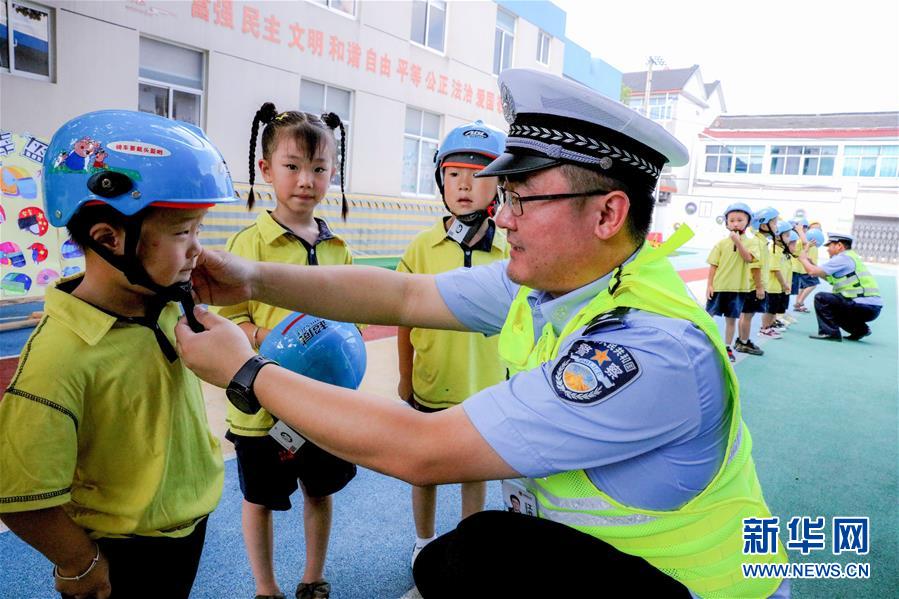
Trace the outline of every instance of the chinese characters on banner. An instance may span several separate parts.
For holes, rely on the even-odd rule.
[[[83,270],[83,255],[80,249],[68,239],[66,231],[51,226],[43,209],[42,168],[47,145],[45,141],[26,133],[20,135],[9,131],[0,131],[0,299],[40,298],[49,284],[60,277],[74,274]]]
[[[502,104],[499,94],[431,70],[423,72],[422,67],[403,58],[394,58],[373,48],[363,48],[355,41],[345,40],[317,29],[309,28],[298,22],[283,22],[274,14],[265,14],[258,8],[248,4],[237,5],[231,0],[192,0],[191,17],[207,22],[211,25],[231,30],[266,43],[282,46],[289,50],[315,57],[384,78],[395,79],[416,89],[423,89],[436,95],[446,96],[460,103],[473,104],[478,108],[502,114]]]

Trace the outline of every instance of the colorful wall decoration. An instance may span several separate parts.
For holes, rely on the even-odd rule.
[[[67,276],[81,271],[84,266],[82,253],[68,238],[65,230],[50,226],[43,209],[43,192],[41,179],[46,142],[27,133],[19,134],[0,130],[0,301],[14,299],[40,299],[48,285],[61,276]]]

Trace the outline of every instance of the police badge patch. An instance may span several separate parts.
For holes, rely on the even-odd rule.
[[[577,404],[592,405],[603,401],[622,390],[639,377],[641,369],[631,353],[625,348],[616,344],[600,341],[579,340],[573,344],[566,355],[557,364],[552,373],[552,381],[555,392],[560,398]]]

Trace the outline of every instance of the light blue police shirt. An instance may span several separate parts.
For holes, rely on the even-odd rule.
[[[595,486],[625,505],[654,510],[674,510],[700,493],[716,474],[726,454],[729,426],[723,365],[712,344],[698,327],[690,322],[632,309],[624,317],[585,336],[580,328],[565,340],[556,359],[475,394],[462,404],[471,422],[492,448],[517,472],[532,478],[583,468]],[[449,309],[464,326],[489,336],[499,334],[519,287],[506,275],[507,260],[486,265],[436,274],[436,286]],[[618,388],[615,380],[599,402],[583,404],[564,398],[552,374],[568,356],[570,350],[585,341],[602,348],[618,347],[636,364],[639,372]],[[546,292],[534,291],[527,298],[534,317],[535,336],[539,335],[545,323],[551,322],[556,333],[610,282],[608,275],[556,299]],[[773,597],[790,597],[790,580],[785,580]]]
[[[829,260],[821,264],[819,267],[829,275],[839,278],[849,274],[855,271],[855,264],[853,260],[844,253],[840,253]],[[861,297],[853,300],[855,303],[876,306],[882,306],[883,302],[881,297]]]

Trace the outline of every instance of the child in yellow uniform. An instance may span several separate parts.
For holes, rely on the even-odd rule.
[[[758,258],[757,239],[746,233],[752,216],[751,210],[745,203],[736,203],[728,206],[724,214],[725,224],[730,234],[713,247],[707,259],[710,265],[706,296],[707,301],[706,310],[711,316],[723,316],[725,320],[725,341],[727,354],[732,363],[736,360],[731,346],[742,308],[745,294],[753,289],[752,271],[761,268]]]
[[[305,569],[295,593],[298,599],[323,599],[329,597],[330,585],[324,578],[324,566],[330,533],[333,504],[331,496],[345,486],[356,474],[356,467],[307,441],[295,454],[288,451],[267,434],[275,422],[265,409],[248,416],[229,404],[227,419],[229,427],[226,437],[235,444],[241,490],[243,494],[242,521],[245,545],[255,580],[257,597],[284,598],[274,575],[272,510],[285,511],[291,508],[290,496],[301,482],[304,500]],[[352,263],[351,252],[344,241],[332,233],[325,221],[313,216],[314,209],[325,197],[336,169],[336,141],[333,130],[341,128],[341,153],[345,156],[344,131],[338,115],[331,113],[320,117],[307,113],[291,111],[279,113],[272,103],[265,103],[255,115],[250,143],[251,185],[248,208],[255,202],[252,187],[255,177],[254,156],[259,123],[265,124],[261,139],[262,157],[258,166],[266,182],[273,186],[277,205],[272,212],[262,211],[253,224],[234,235],[227,244],[228,251],[250,259],[308,265],[339,265]],[[218,309],[219,313],[237,323],[257,349],[272,328],[292,312],[277,307],[252,301]],[[346,200],[344,196],[342,212],[346,215]]]
[[[451,214],[417,236],[408,247],[396,270],[403,272],[435,274],[461,267],[468,268],[508,258],[508,250],[504,235],[489,217],[495,204],[497,181],[496,177],[474,178],[474,173],[482,169],[503,151],[506,134],[477,121],[456,128],[446,136],[436,155],[436,177],[445,205]],[[399,327],[398,344],[400,380],[398,391],[400,398],[421,412],[436,412],[460,403],[477,392],[503,380],[506,373],[498,358],[497,338],[487,338],[480,334]],[[412,488],[413,513],[417,537],[412,556],[413,563],[421,549],[435,537],[436,486]],[[484,509],[486,482],[462,483],[462,519]]]
[[[785,311],[789,304],[789,298],[791,275],[791,243],[793,248],[798,237],[790,223],[785,221],[778,224],[770,258],[767,291],[766,312],[763,316],[762,325],[759,334],[764,337],[774,339],[782,339],[781,333],[786,327],[777,321],[777,316]]]
[[[48,161],[44,166],[46,212],[54,226],[64,226],[85,254],[85,273],[61,280],[46,292],[44,315],[25,346],[16,372],[0,403],[0,518],[16,534],[53,562],[53,579],[45,582],[66,597],[160,597],[184,599],[190,594],[204,543],[207,516],[219,502],[224,477],[220,446],[208,427],[200,382],[176,355],[173,331],[180,314],[176,301],[192,314],[190,275],[201,250],[198,237],[201,219],[212,204],[234,201],[233,187],[222,156],[198,127],[150,114],[111,109],[82,115],[63,125],[52,138],[46,157],[58,156],[85,138],[96,141],[109,151],[104,165],[73,168]]]
[[[794,271],[794,284],[792,292],[798,295],[793,307],[794,312],[803,313],[809,313],[809,309],[804,304],[805,301],[819,283],[819,278],[808,274],[805,268],[796,257],[793,261]],[[818,246],[814,244],[806,246],[808,259],[812,264],[817,265],[818,257]],[[802,229],[801,233],[806,234],[812,230],[816,230],[820,232],[821,228],[820,223],[814,222],[807,225],[805,219],[801,219],[799,224]],[[802,250],[804,242],[800,239],[797,243],[796,252],[797,257]],[[797,233],[801,232],[797,228]]]
[[[750,340],[751,323],[754,313],[766,313],[766,286],[770,261],[770,255],[768,247],[768,238],[773,239],[779,213],[775,208],[767,207],[754,213],[750,225],[756,232],[755,236],[757,245],[760,268],[752,271],[754,290],[744,294],[744,301],[739,323],[738,339],[735,343],[735,351],[755,355],[764,355],[763,351]]]

